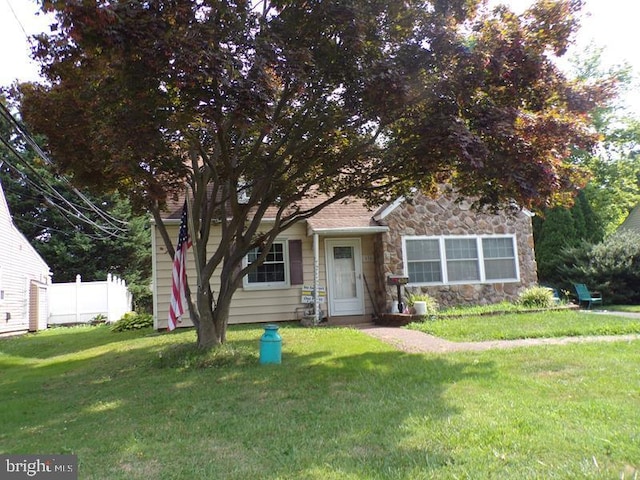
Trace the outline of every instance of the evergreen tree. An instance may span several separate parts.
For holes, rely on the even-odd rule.
[[[569,209],[561,207],[546,210],[544,217],[534,217],[534,228],[535,250],[539,281],[554,286],[558,278],[557,276],[558,268],[562,261],[561,253],[565,248],[576,245],[578,240],[575,221]]]
[[[640,200],[640,163],[637,158],[640,151],[640,121],[626,117],[614,98],[611,103],[604,103],[593,109],[591,115],[593,126],[601,137],[600,147],[595,154],[580,150],[575,150],[572,161],[589,171],[590,181],[577,195],[572,207],[556,207],[545,211],[543,215],[534,220],[534,233],[539,280],[559,287],[565,279],[558,269],[564,264],[562,250],[568,248],[576,249],[580,245],[589,248],[614,232],[631,210]],[[575,77],[579,80],[589,82],[600,81],[607,78],[617,78],[619,92],[631,85],[631,70],[625,65],[603,70],[601,59],[602,50],[592,47],[581,57],[577,57],[573,62]],[[566,212],[561,213],[557,210],[565,208]]]
[[[605,234],[602,220],[595,213],[584,191],[580,191],[577,197],[574,205],[571,209],[572,214],[575,223],[577,236],[577,240],[585,240],[591,243],[598,243],[603,239]]]

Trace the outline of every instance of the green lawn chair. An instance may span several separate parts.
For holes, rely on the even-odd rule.
[[[578,297],[578,304],[587,303],[587,309],[590,309],[592,305],[597,304],[602,305],[602,296],[599,292],[595,292],[591,293],[588,289],[585,284],[574,284],[575,289]]]

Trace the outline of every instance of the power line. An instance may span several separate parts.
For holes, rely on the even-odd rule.
[[[0,114],[15,127],[18,132],[44,161],[51,166],[53,163],[35,140],[26,127],[13,116],[6,106],[0,103]],[[86,205],[104,220],[115,228],[124,231],[123,228],[116,227],[113,223],[119,223],[122,225],[127,225],[127,222],[114,217],[98,207],[92,202],[81,192],[75,187],[74,187],[66,177],[62,176],[58,178],[63,181]]]
[[[14,9],[9,0],[5,0],[13,16],[20,27],[28,42],[29,41],[30,41],[29,35],[27,33],[23,25],[17,15]]]
[[[23,157],[8,141],[0,136],[0,140],[7,148],[40,183],[40,186],[34,182],[23,172],[7,161],[9,165],[40,192],[55,207],[73,216],[110,236],[118,236],[118,234],[127,230],[117,224],[127,225],[127,222],[114,217],[97,206],[85,195],[72,185],[66,177],[58,175],[58,179],[65,183],[70,190],[81,199],[85,207],[71,202],[62,195],[39,173]],[[10,123],[21,137],[32,147],[48,166],[54,164],[34,139],[25,126],[18,121],[4,105],[0,102],[0,116]],[[86,207],[108,225],[102,226],[93,221],[82,212]],[[69,207],[69,210],[56,203],[50,198],[51,196]]]
[[[16,216],[12,216],[13,221],[25,225],[30,225],[46,231],[47,233],[52,232],[71,238],[73,237],[73,234],[67,231],[65,231],[40,223],[33,222],[22,217]],[[82,235],[86,235],[90,238],[96,240],[104,240],[104,237],[88,234],[84,231]],[[35,240],[38,240],[37,236]]]
[[[36,183],[6,158],[4,160],[5,163],[22,177],[32,188],[41,193],[49,205],[59,210],[66,221],[75,226],[74,222],[69,217],[74,218],[87,224],[109,236],[123,238],[120,234],[127,230],[111,225],[111,229],[97,223],[84,214],[76,205],[69,201],[52,186],[37,172],[7,140],[0,136],[0,143],[4,145],[41,183]],[[54,202],[51,197],[57,198],[57,199],[70,207],[70,209],[66,208],[59,204]],[[47,188],[42,188],[44,184]]]
[[[17,120],[5,106],[0,103],[0,114],[13,125],[27,142],[48,165],[53,165],[53,163],[39,145],[33,138],[33,137],[23,124]],[[119,223],[122,225],[127,225],[127,222],[123,221],[112,216],[98,207],[85,196],[85,195],[72,185],[66,177],[62,176],[60,179],[87,205],[104,220],[118,230],[124,231],[126,229],[117,227],[113,223]]]

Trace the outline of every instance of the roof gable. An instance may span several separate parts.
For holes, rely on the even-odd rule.
[[[329,204],[307,221],[313,229],[319,228],[321,229],[355,227],[361,228],[379,225],[374,217],[379,207],[368,207],[363,200],[353,197],[348,197],[343,200]],[[162,217],[166,220],[180,220],[184,197],[177,199],[168,199],[166,210]],[[306,197],[295,203],[295,207],[303,211],[311,209],[328,200],[329,196],[321,194]],[[267,209],[264,215],[264,220],[268,221],[274,219],[278,213],[278,207],[272,206]],[[292,206],[289,211],[294,211]]]
[[[634,231],[640,233],[640,204],[637,204],[631,211],[627,217],[623,222],[618,228],[620,230],[629,230]]]
[[[5,233],[0,238],[3,243],[8,240],[10,245],[0,245],[0,249],[4,252],[8,252],[14,247],[18,249],[22,253],[19,255],[25,255],[41,265],[44,269],[49,270],[49,267],[45,261],[30,243],[27,239],[18,229],[13,222],[1,182],[0,184],[0,228]]]

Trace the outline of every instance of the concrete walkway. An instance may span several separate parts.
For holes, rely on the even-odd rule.
[[[469,351],[482,351],[492,349],[503,349],[542,345],[562,345],[574,343],[603,342],[612,342],[640,340],[640,334],[636,334],[612,336],[593,336],[550,338],[540,338],[509,340],[498,340],[475,342],[454,342],[440,338],[421,332],[404,328],[378,326],[374,325],[363,325],[358,328],[365,333],[388,343],[403,351],[414,353],[439,353]],[[634,318],[640,318],[640,314],[636,313],[596,311],[588,313],[599,314],[611,314]]]

